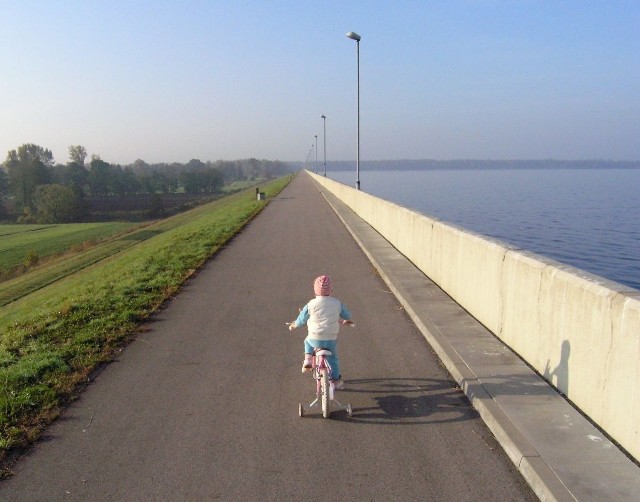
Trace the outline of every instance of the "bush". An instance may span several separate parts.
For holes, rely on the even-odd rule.
[[[29,268],[36,265],[39,261],[39,256],[37,252],[33,250],[30,250],[27,254],[24,260],[24,266],[28,268]]]
[[[71,188],[55,184],[37,186],[34,196],[34,201],[36,209],[36,216],[39,223],[67,223],[77,221],[81,216],[81,209],[82,204],[77,194]]]

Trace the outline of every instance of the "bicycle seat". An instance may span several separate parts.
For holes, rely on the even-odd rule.
[[[330,350],[326,349],[316,349],[315,351],[315,355],[320,356],[329,356],[333,353]]]

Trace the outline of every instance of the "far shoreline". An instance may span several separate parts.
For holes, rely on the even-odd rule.
[[[573,169],[577,170],[592,169],[640,169],[640,161],[586,160],[476,160],[469,159],[451,160],[418,159],[414,160],[388,160],[360,161],[360,168],[371,171],[378,170],[394,170],[398,171],[415,170],[471,170],[524,169]],[[356,161],[326,161],[326,172],[349,171],[356,168]],[[324,172],[324,163],[319,161],[315,163],[289,163],[290,166],[317,172]]]

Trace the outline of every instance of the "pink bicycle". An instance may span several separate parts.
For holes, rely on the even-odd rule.
[[[342,405],[335,398],[335,386],[332,377],[332,370],[326,358],[332,354],[330,350],[323,348],[318,348],[314,350],[314,355],[312,365],[312,375],[316,383],[316,399],[307,406],[310,408],[316,406],[320,402],[323,418],[329,418],[332,410],[346,410],[348,416],[352,417],[352,409],[351,404]],[[302,403],[299,403],[299,417],[305,417],[305,408]]]

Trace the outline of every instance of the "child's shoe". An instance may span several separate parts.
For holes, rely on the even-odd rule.
[[[308,355],[310,356],[305,355],[305,358],[303,362],[302,369],[302,373],[308,372],[312,370],[312,356]]]
[[[334,390],[342,390],[344,387],[344,381],[340,379],[338,380],[333,380],[334,388]]]

